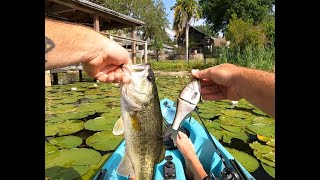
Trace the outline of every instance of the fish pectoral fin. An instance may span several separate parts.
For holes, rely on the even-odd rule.
[[[113,128],[112,134],[113,132],[113,134],[119,136],[117,135],[122,135],[124,131],[123,121],[122,117],[120,117],[115,124]]]
[[[129,156],[125,153],[125,154],[122,159],[117,169],[117,173],[122,176],[130,177],[134,177],[135,176],[133,166],[130,159],[129,160]]]

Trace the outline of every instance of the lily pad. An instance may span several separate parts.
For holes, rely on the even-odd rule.
[[[58,135],[60,136],[72,134],[81,130],[84,128],[84,122],[80,120],[68,120],[66,121],[58,124],[60,124],[59,126],[59,130]]]
[[[261,156],[263,155],[258,151],[254,150],[254,154],[257,159],[258,159],[262,162],[270,166],[275,167],[275,162],[269,160]]]
[[[252,111],[257,114],[265,116],[267,116],[267,114],[259,109],[258,108],[254,108]]]
[[[219,119],[220,119],[222,124],[225,125],[232,126],[243,127],[251,124],[251,121],[249,119],[245,119],[235,118],[227,116],[220,116]]]
[[[45,158],[45,165],[46,167],[59,166],[65,167],[70,166],[77,166],[94,165],[98,164],[101,158],[101,157],[100,153],[92,149],[82,148],[74,148],[72,149],[65,149],[61,150],[51,153],[47,154]]]
[[[221,122],[217,120],[213,120],[215,121],[204,121],[204,123],[208,129],[222,130],[221,125],[220,127]]]
[[[254,124],[246,126],[246,130],[247,129],[257,134],[258,135],[267,136],[265,137],[270,137],[274,138],[275,136],[275,126],[271,124],[267,124],[267,125],[265,124],[257,123],[255,124]]]
[[[59,131],[59,123],[45,123],[45,134],[46,138],[48,136],[52,136],[56,135]]]
[[[51,166],[53,167],[46,168],[45,171],[45,176],[51,179],[52,180],[69,180],[74,179],[80,177],[88,172],[89,168],[88,166],[73,166],[69,167]]]
[[[222,129],[223,127],[223,129],[228,131],[231,132],[236,133],[240,133],[241,131],[241,127],[227,125],[222,124],[220,125]]]
[[[241,140],[245,142],[247,142],[249,138],[247,134],[243,132],[237,133],[235,133],[227,131],[222,131],[223,133],[223,142],[227,143],[231,143],[232,138],[236,138]]]
[[[81,112],[77,111],[78,112],[72,112],[63,114],[59,114],[55,117],[46,118],[46,121],[49,122],[63,122],[63,121],[72,119],[76,120],[77,119],[81,119],[86,117],[90,115],[92,115],[96,112],[92,111],[85,111]]]
[[[98,132],[94,134],[86,139],[86,144],[93,148],[97,150],[107,151],[108,150],[114,150],[119,144],[122,141],[123,137],[121,136],[114,136],[110,130],[106,131]]]
[[[57,147],[47,142],[45,142],[45,153],[51,153],[59,150]]]
[[[266,144],[270,146],[275,147],[275,139],[271,139],[271,140],[266,143]]]
[[[223,137],[223,131],[217,130],[210,130],[212,131],[208,131],[218,140],[221,140]]]
[[[262,157],[268,160],[275,162],[275,153],[274,152],[270,152],[266,154],[261,155],[263,156]]]
[[[274,151],[274,148],[269,146],[260,144],[260,143],[256,141],[254,142],[249,144],[250,147],[255,150],[263,154],[264,154]]]
[[[264,163],[261,163],[261,164],[263,168],[268,174],[274,178],[275,178],[275,168],[268,165]]]
[[[85,129],[93,131],[99,131],[108,130],[112,130],[114,125],[116,122],[117,118],[115,117],[109,117],[111,118],[103,117],[99,117],[92,120],[88,120],[84,125]]]
[[[80,137],[74,136],[61,136],[63,137],[58,137],[50,139],[49,142],[50,144],[58,146],[64,148],[73,148],[78,146],[82,144],[82,139]]]
[[[252,120],[252,123],[255,124],[261,123],[262,124],[275,124],[275,120],[272,118],[268,117],[264,117],[260,116],[261,117],[257,117]]]
[[[224,110],[220,111],[225,115],[231,117],[239,118],[243,119],[248,118],[252,116],[252,114],[248,112],[239,110]]]
[[[79,105],[77,110],[80,111],[89,111],[102,112],[108,107],[104,104],[96,103],[83,103],[85,104],[81,104]]]
[[[228,151],[228,152],[234,156],[234,158],[250,172],[253,172],[259,168],[259,164],[258,160],[254,157],[244,152],[236,150],[236,149],[225,147]]]

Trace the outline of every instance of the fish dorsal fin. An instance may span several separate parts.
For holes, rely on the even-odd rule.
[[[124,129],[122,117],[120,117],[115,124],[113,128],[112,134],[113,132],[113,134],[119,136],[117,135],[122,135],[124,131]]]
[[[129,158],[129,157],[126,152],[122,159],[117,169],[117,174],[118,174],[122,176],[129,177],[133,177],[135,176],[133,166],[130,159]]]

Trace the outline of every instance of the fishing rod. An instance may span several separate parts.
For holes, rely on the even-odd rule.
[[[228,169],[227,162],[226,164],[225,159],[214,141],[212,138],[212,137],[208,131],[202,119],[199,114],[197,105],[196,108],[194,110],[199,118],[206,132],[215,148],[225,167],[225,168],[222,172],[222,180],[249,180],[243,171],[240,167],[238,163],[235,159],[229,160],[229,161],[232,166],[234,170],[235,171],[231,171],[229,167]]]

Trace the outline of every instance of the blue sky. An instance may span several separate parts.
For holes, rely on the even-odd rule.
[[[174,6],[176,2],[175,0],[162,0],[165,6],[168,20],[169,20],[169,25],[171,29],[172,27],[173,21],[173,17],[174,11],[169,9]],[[204,24],[204,19],[201,19],[199,20],[194,23],[192,21],[192,25],[197,25]]]

